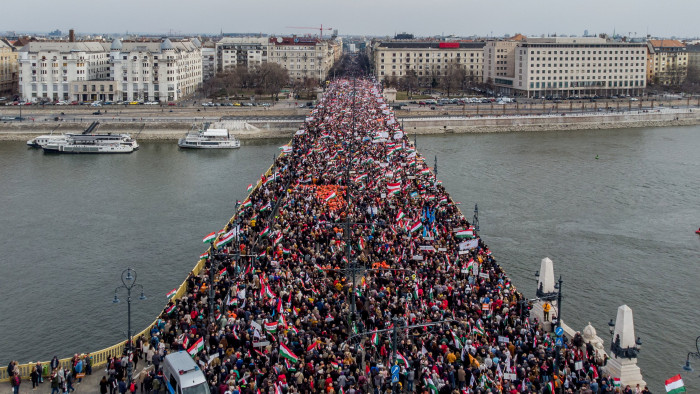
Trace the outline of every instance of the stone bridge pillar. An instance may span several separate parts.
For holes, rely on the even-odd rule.
[[[613,377],[620,379],[622,386],[629,385],[634,388],[638,383],[642,388],[647,384],[643,379],[640,368],[637,365],[637,354],[639,350],[634,331],[633,314],[632,310],[627,305],[623,305],[618,308],[611,346],[611,354],[605,369],[607,373]]]

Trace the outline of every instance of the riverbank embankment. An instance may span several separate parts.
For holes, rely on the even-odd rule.
[[[442,134],[574,130],[628,128],[700,125],[700,109],[661,109],[646,111],[633,111],[592,113],[523,115],[452,116],[399,117],[405,131],[410,134]],[[139,140],[174,140],[182,137],[196,125],[192,119],[170,119],[163,117],[126,119],[122,118],[100,119],[100,132],[128,133],[138,135]],[[265,119],[249,119],[223,120],[219,118],[202,118],[198,120],[199,124],[212,121],[214,127],[226,127],[241,140],[276,138],[290,138],[304,121],[295,119],[269,117]],[[59,121],[11,121],[0,123],[0,140],[27,140],[42,134],[57,133],[82,132],[94,119],[70,119]]]

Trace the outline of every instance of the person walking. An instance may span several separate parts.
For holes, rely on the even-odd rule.
[[[59,378],[55,370],[51,373],[50,379],[51,389],[51,394],[58,394],[59,392],[60,383]]]
[[[109,383],[105,375],[99,382],[100,390],[100,394],[107,394],[108,392]]]

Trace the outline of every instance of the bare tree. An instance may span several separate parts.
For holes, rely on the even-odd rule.
[[[464,69],[456,62],[451,62],[445,70],[445,74],[441,76],[439,83],[442,89],[444,89],[447,93],[448,98],[450,93],[458,89],[462,86],[466,78],[466,74]]]
[[[399,79],[399,86],[402,90],[406,90],[410,99],[412,96],[412,92],[417,88],[419,83],[417,75],[415,70],[407,70],[406,75]]]
[[[289,83],[289,76],[287,70],[278,64],[274,63],[264,63],[253,70],[254,87],[257,94],[271,94],[277,100],[279,93],[282,88]]]

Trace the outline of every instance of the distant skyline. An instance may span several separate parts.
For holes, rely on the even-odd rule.
[[[342,35],[392,36],[397,33],[405,32],[420,36],[450,35],[465,36],[500,36],[519,33],[529,36],[551,35],[583,35],[585,29],[591,34],[612,33],[642,37],[646,36],[691,38],[700,36],[697,21],[700,10],[700,0],[670,0],[664,3],[647,0],[590,0],[574,2],[558,0],[512,1],[439,0],[435,1],[415,0],[295,0],[254,0],[246,2],[231,0],[211,0],[200,2],[189,0],[121,0],[117,2],[97,2],[93,0],[66,0],[59,2],[44,0],[26,0],[22,2],[5,2],[2,6],[3,15],[0,34],[10,31],[24,32],[28,31],[47,32],[58,29],[66,33],[71,27],[79,34],[95,33],[112,34],[132,33],[185,35],[245,32],[271,34],[318,34],[318,30],[291,29],[287,26],[316,27],[321,25],[335,29]]]

